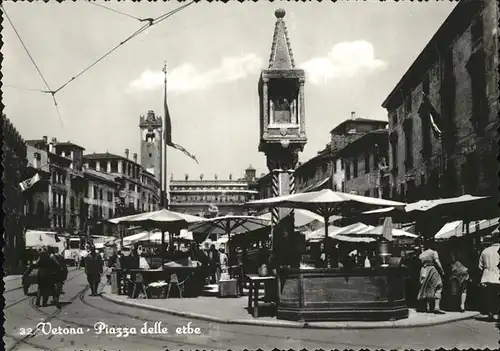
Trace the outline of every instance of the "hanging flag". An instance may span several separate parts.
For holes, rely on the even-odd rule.
[[[19,183],[19,185],[22,191],[25,191],[31,187],[36,183],[41,180],[40,175],[37,173],[31,178]]]
[[[167,103],[166,85],[165,83],[164,102],[164,110],[166,123],[165,127],[164,136],[166,145],[174,148],[182,152],[193,160],[198,163],[198,161],[196,157],[185,149],[185,148],[180,145],[173,143],[172,138],[172,133],[171,120]],[[164,67],[164,71],[166,74],[166,70]]]
[[[426,94],[422,92],[423,97],[425,105],[428,110],[429,114],[429,117],[431,124],[433,132],[436,138],[441,138],[443,134],[443,129],[441,123],[441,118],[439,113],[437,112]]]

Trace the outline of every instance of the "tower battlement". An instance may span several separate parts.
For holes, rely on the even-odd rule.
[[[140,116],[140,125],[139,123],[140,128],[157,128],[162,127],[162,120],[161,116],[157,116],[153,110],[149,110],[145,116],[144,115]]]

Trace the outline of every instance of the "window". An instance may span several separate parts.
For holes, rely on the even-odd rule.
[[[421,124],[422,146],[422,154],[425,160],[432,154],[431,129],[430,115],[428,109],[424,107],[420,112]]]
[[[70,209],[72,212],[75,208],[75,200],[73,196],[71,196],[70,199]]]
[[[344,170],[344,160],[339,161],[341,162],[341,170]]]
[[[475,46],[481,43],[483,39],[484,31],[484,25],[483,21],[482,14],[480,14],[472,25],[471,28],[471,37],[472,45]]]
[[[430,85],[430,80],[429,75],[430,74],[426,73],[423,78],[422,85],[422,91],[425,95],[429,95]]]
[[[98,188],[99,187],[95,186],[93,188],[93,198],[96,199],[98,198]]]
[[[488,111],[486,87],[485,59],[483,50],[473,53],[467,64],[467,69],[471,78],[472,102],[472,123],[476,131],[482,133],[482,130],[488,119]]]
[[[108,202],[112,202],[113,200],[113,192],[109,191],[107,193],[107,200]]]
[[[89,189],[90,185],[89,187],[85,187],[85,191],[84,196],[88,198],[89,196]]]
[[[366,154],[364,158],[364,161],[365,173],[369,173],[370,171],[370,155],[368,154]]]
[[[404,100],[404,108],[405,114],[407,114],[411,113],[412,107],[412,98],[411,93],[407,95]]]
[[[355,158],[353,162],[353,178],[357,178],[358,176],[358,160]]]
[[[108,209],[108,218],[113,218],[113,210],[112,209]]]
[[[129,182],[128,187],[129,191],[133,191],[134,189],[134,184],[130,183]]]
[[[103,200],[103,191],[101,188],[99,191],[99,199],[102,200]]]
[[[397,111],[394,111],[391,116],[392,129],[393,127],[394,129],[397,125],[398,123],[398,118]]]
[[[337,160],[334,160],[333,163],[333,173],[337,173]]]
[[[379,189],[377,188],[376,187],[373,191],[373,196],[374,198],[378,198],[380,197],[379,193]]]
[[[347,181],[350,180],[350,164],[348,163],[346,168],[345,169],[345,178]]]
[[[413,145],[412,120],[408,119],[404,122],[406,122],[404,126],[405,140],[405,166],[407,170],[412,168],[413,166]]]
[[[404,200],[406,197],[405,190],[405,186],[404,184],[400,184],[400,196],[401,200]]]
[[[398,152],[397,139],[393,140],[391,140],[391,151],[392,165],[392,169],[395,170],[398,168]]]

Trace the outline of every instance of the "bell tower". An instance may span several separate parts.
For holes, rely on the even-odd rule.
[[[275,27],[268,69],[262,70],[258,86],[260,102],[260,138],[259,151],[264,152],[267,159],[267,165],[270,171],[280,169],[285,171],[292,170],[296,167],[298,160],[298,153],[303,150],[306,143],[304,92],[305,74],[304,70],[295,68],[295,63],[285,22],[285,10],[279,9],[274,12],[277,19]]]
[[[139,126],[141,134],[141,145],[140,164],[149,172],[153,174],[158,181],[161,181],[162,141],[162,120],[160,116],[155,116],[154,110],[149,110],[146,116],[140,116],[140,122]]]

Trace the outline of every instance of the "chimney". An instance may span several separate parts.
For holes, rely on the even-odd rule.
[[[128,160],[129,156],[129,149],[125,149],[125,156]]]
[[[45,144],[49,143],[48,142],[48,137],[47,136],[43,136],[42,138]]]
[[[55,152],[54,151],[54,146],[53,142],[50,142],[49,144],[48,151],[51,153]]]
[[[136,164],[137,162],[137,153],[134,153],[133,156],[133,160]]]
[[[356,118],[356,114],[353,110],[351,113],[351,120],[354,120]]]
[[[52,142],[54,145],[57,144],[57,140],[54,136],[52,139]]]

